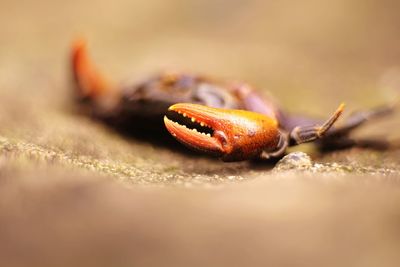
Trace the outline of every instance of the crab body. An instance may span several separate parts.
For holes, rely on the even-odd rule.
[[[161,128],[164,124],[169,133],[183,144],[195,150],[219,157],[226,161],[234,161],[255,158],[269,159],[284,156],[287,147],[306,142],[316,141],[320,149],[334,149],[354,146],[387,147],[387,143],[368,140],[354,140],[349,137],[350,131],[361,125],[369,119],[390,113],[394,109],[394,105],[387,105],[371,110],[355,113],[340,127],[332,127],[343,112],[343,104],[326,120],[318,120],[311,118],[291,115],[285,112],[270,98],[262,97],[250,86],[244,83],[229,83],[217,81],[201,76],[183,73],[167,72],[156,75],[143,82],[127,86],[115,86],[99,73],[87,54],[85,42],[79,41],[74,44],[72,52],[72,69],[78,99],[85,104],[93,115],[112,123],[122,124],[134,129],[148,129]]]

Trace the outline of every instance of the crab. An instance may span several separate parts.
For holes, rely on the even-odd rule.
[[[89,57],[85,40],[78,40],[73,43],[71,57],[73,80],[77,98],[93,116],[108,122],[122,124],[140,130],[165,126],[162,131],[170,134],[180,142],[190,148],[207,154],[216,156],[225,161],[236,161],[252,159],[274,159],[284,156],[288,147],[314,141],[320,151],[357,147],[384,149],[390,145],[385,141],[376,139],[355,139],[350,137],[351,132],[366,122],[392,113],[397,103],[389,104],[367,110],[354,112],[340,126],[336,126],[337,121],[344,111],[344,104],[340,104],[328,118],[324,120],[290,114],[277,105],[273,98],[261,95],[247,83],[237,82],[224,82],[193,74],[174,72],[161,72],[144,81],[131,85],[114,85],[100,73]]]

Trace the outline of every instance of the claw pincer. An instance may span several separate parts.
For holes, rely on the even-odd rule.
[[[164,119],[167,130],[179,141],[185,145],[198,150],[221,157],[224,161],[230,161],[247,159],[259,156],[262,151],[275,148],[280,138],[280,133],[278,129],[278,122],[274,119],[261,114],[242,110],[233,110],[214,108],[196,104],[180,103],[170,107],[167,114]]]

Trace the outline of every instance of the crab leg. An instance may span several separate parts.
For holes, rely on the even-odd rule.
[[[342,103],[337,109],[331,117],[321,125],[311,126],[300,126],[296,127],[291,131],[290,136],[290,145],[295,145],[303,143],[310,142],[323,137],[333,125],[342,114],[344,109],[344,104]]]
[[[252,87],[247,84],[243,83],[236,83],[231,86],[234,93],[241,101],[245,110],[248,110],[254,112],[260,113],[275,119],[279,119],[280,111],[275,102],[271,97],[263,97],[256,92]]]
[[[326,136],[333,137],[343,136],[349,134],[353,130],[357,128],[367,122],[371,120],[376,119],[392,114],[399,105],[400,107],[400,100],[395,101],[395,102],[374,108],[369,110],[357,111],[352,114],[347,118],[342,126],[331,130]]]
[[[398,148],[400,143],[397,141],[393,142],[380,138],[354,138],[349,136],[352,131],[363,125],[367,122],[392,114],[399,106],[400,102],[398,98],[392,103],[388,104],[368,110],[354,112],[349,118],[347,118],[341,126],[330,130],[325,137],[318,144],[320,149],[324,151],[334,150],[355,147],[368,148],[378,150],[385,150],[391,148]]]

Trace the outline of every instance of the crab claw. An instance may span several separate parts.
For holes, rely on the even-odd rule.
[[[197,104],[179,103],[170,107],[167,114],[164,118],[164,122],[168,131],[179,141],[190,148],[220,157],[225,161],[234,161],[250,159],[260,155],[263,150],[273,150],[279,141],[280,135],[277,121],[264,115],[248,111],[213,108]]]
[[[84,100],[88,99],[91,100],[95,100],[100,97],[108,94],[113,89],[111,85],[105,77],[105,76],[100,73],[92,62],[87,50],[87,45],[85,39],[78,39],[73,42],[71,53],[71,58],[72,72],[75,84],[77,91],[78,97]]]

